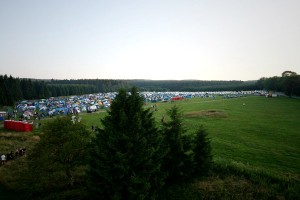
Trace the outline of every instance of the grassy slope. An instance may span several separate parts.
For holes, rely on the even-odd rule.
[[[211,139],[214,158],[215,163],[233,165],[240,168],[249,170],[260,171],[273,176],[299,179],[300,169],[300,120],[300,100],[282,97],[274,98],[269,98],[253,96],[233,99],[223,99],[220,97],[215,100],[198,98],[174,102],[176,103],[157,103],[158,111],[154,113],[158,122],[164,113],[166,117],[166,112],[172,105],[176,104],[181,107],[184,115],[186,115],[185,122],[187,129],[192,133],[199,125],[203,124],[208,131]],[[96,124],[100,127],[100,118],[106,114],[104,112],[95,114],[86,114],[82,115],[83,119],[89,127]],[[216,115],[208,116],[203,116],[203,111],[212,111],[217,111]],[[146,107],[151,107],[152,103],[148,103]],[[188,113],[194,113],[190,117]]]
[[[187,186],[183,189],[174,188],[166,192],[167,196],[174,195],[176,196],[181,195],[182,199],[291,199],[299,198],[300,164],[300,111],[300,101],[296,99],[284,98],[247,97],[235,99],[194,99],[177,103],[183,110],[186,126],[192,132],[202,123],[208,131],[212,142],[212,148],[214,156],[214,160],[218,167],[213,171],[217,172],[210,177],[198,181],[193,185]],[[160,110],[155,113],[159,119],[166,108],[171,106],[160,104]]]
[[[219,98],[215,100],[209,99],[193,99],[176,103],[182,108],[184,114],[200,112],[198,116],[186,117],[186,126],[192,133],[198,125],[203,124],[208,131],[211,139],[214,158],[215,162],[222,164],[231,164],[246,169],[262,171],[273,176],[290,176],[299,178],[300,170],[300,120],[300,101],[296,99],[282,98],[248,97],[233,99],[223,99]],[[155,115],[159,118],[171,104],[162,104],[158,104],[159,110]],[[208,111],[211,110],[218,111],[219,115],[211,116],[203,116],[200,111]]]
[[[214,157],[216,162],[236,163],[242,167],[261,170],[272,175],[300,175],[300,164],[300,138],[299,134],[300,130],[300,125],[298,121],[300,114],[297,110],[299,106],[299,101],[287,99],[268,99],[259,97],[253,101],[253,98],[238,99],[230,101],[217,102],[213,105],[219,109],[223,109],[229,116],[215,121],[205,120],[204,124],[211,133]],[[194,118],[191,123],[196,123]],[[244,102],[246,105],[242,106]]]

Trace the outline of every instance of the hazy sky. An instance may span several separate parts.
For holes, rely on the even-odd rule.
[[[288,70],[300,73],[300,0],[135,0],[105,0],[0,0],[0,73],[22,78],[65,79],[97,78],[102,79],[174,79],[178,80],[187,79],[212,80],[255,80],[263,77],[280,76],[283,71]]]

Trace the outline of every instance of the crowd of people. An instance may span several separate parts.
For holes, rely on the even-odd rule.
[[[26,156],[26,148],[24,147],[22,148],[16,148],[15,152],[11,151],[10,153],[4,154],[1,155],[1,165],[3,165],[8,161],[16,159],[19,157],[24,156]]]

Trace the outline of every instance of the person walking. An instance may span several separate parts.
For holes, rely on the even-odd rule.
[[[6,158],[5,154],[2,154],[1,159],[1,165],[4,165],[6,160]]]

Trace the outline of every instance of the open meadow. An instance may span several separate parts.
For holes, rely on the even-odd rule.
[[[224,99],[220,97],[215,99],[209,98],[197,98],[173,102],[168,102],[148,103],[144,106],[151,108],[156,103],[157,109],[154,113],[158,123],[164,114],[167,119],[167,110],[175,104],[179,106],[183,113],[185,125],[188,131],[192,134],[198,126],[203,125],[208,131],[212,146],[214,161],[219,164],[232,165],[246,170],[263,172],[272,176],[299,179],[300,171],[300,100],[285,97],[269,98],[258,96],[247,96],[247,97]],[[94,125],[100,126],[100,118],[105,115],[105,112],[100,112],[93,114],[83,114],[82,117],[86,124],[90,127]]]
[[[237,192],[242,196],[230,196],[227,192],[224,196],[228,199],[241,198],[254,199],[258,196],[249,195],[249,193],[263,193],[268,184],[274,183],[275,186],[264,198],[270,197],[269,193],[279,187],[281,191],[273,196],[280,198],[287,199],[295,197],[299,193],[300,171],[300,100],[286,97],[268,98],[260,96],[244,96],[246,97],[224,99],[223,97],[211,98],[195,98],[172,102],[166,102],[146,103],[144,107],[153,109],[153,111],[159,125],[163,114],[168,121],[167,110],[176,104],[181,108],[184,119],[184,123],[188,134],[193,134],[198,126],[203,125],[207,131],[211,142],[213,158],[218,173],[205,180],[196,184],[200,191],[210,190],[213,192],[221,191],[222,195],[233,187],[240,187]],[[1,152],[5,152],[17,146],[21,146],[25,145],[29,150],[34,143],[38,141],[40,130],[35,130],[29,133],[8,132],[1,127],[1,131],[0,135],[1,139],[0,148]],[[82,122],[85,123],[90,131],[92,126],[101,126],[100,119],[106,115],[106,110],[99,110],[98,112],[92,113],[81,113]],[[16,183],[8,177],[14,173],[9,174],[12,168],[17,169],[13,162],[5,166],[0,167],[0,184],[13,188]],[[264,186],[248,191],[247,187],[257,187],[257,184],[263,184]],[[230,173],[225,179],[219,178],[226,172]],[[152,108],[156,104],[157,110]],[[176,190],[181,193],[182,188]],[[241,195],[248,192],[248,196]],[[287,195],[285,190],[290,190]],[[288,184],[292,182],[292,187]],[[185,198],[193,198],[189,196]]]

